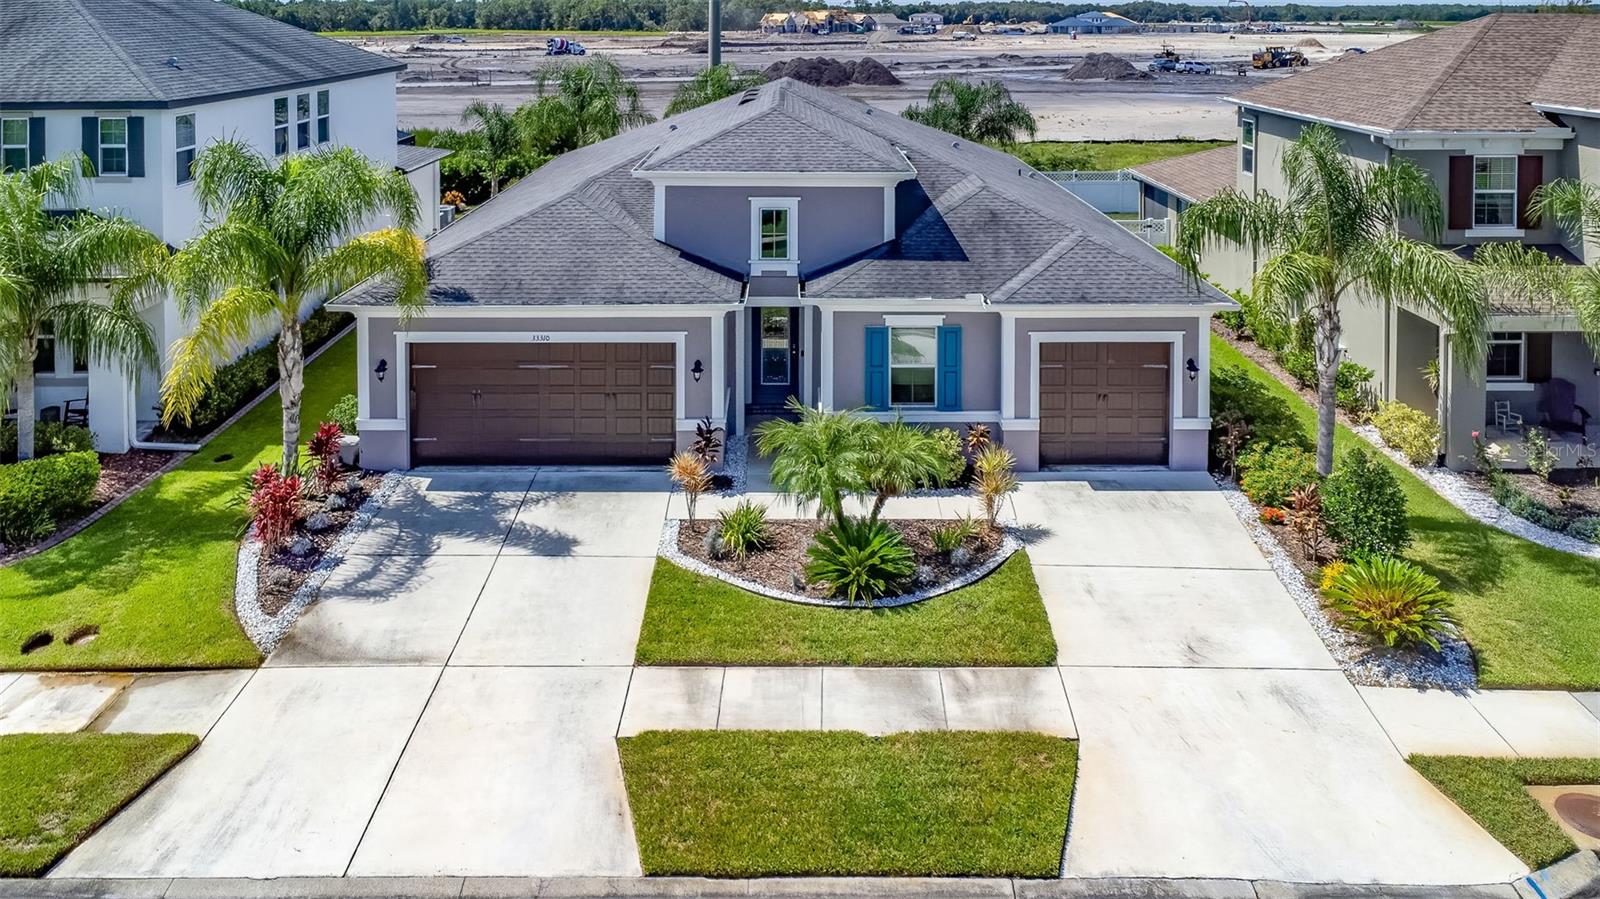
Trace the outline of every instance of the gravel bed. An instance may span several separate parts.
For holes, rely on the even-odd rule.
[[[286,605],[275,615],[269,615],[261,609],[258,599],[259,566],[262,544],[252,533],[247,535],[241,546],[237,560],[235,605],[236,615],[247,635],[263,654],[270,654],[304,609],[319,596],[321,587],[365,526],[393,495],[403,480],[403,472],[389,472],[383,476],[380,486],[361,505],[335,541]]]
[[[1399,464],[1410,470],[1450,503],[1481,523],[1549,548],[1580,556],[1600,559],[1600,545],[1547,529],[1514,515],[1462,474],[1443,467],[1432,466],[1421,468],[1411,466],[1404,456],[1389,448],[1383,441],[1376,428],[1370,425],[1353,426],[1354,432]]]
[[[728,476],[731,482],[729,487],[721,491],[720,495],[732,497],[742,495],[746,489],[749,452],[749,434],[741,434],[727,439],[724,446],[722,468],[721,474]]]
[[[1242,524],[1264,554],[1277,577],[1348,678],[1357,685],[1443,689],[1457,692],[1475,689],[1477,681],[1470,646],[1458,636],[1441,640],[1442,652],[1405,652],[1375,648],[1363,638],[1340,627],[1323,610],[1319,593],[1265,525],[1260,522],[1258,510],[1232,481],[1218,478],[1218,487]]]

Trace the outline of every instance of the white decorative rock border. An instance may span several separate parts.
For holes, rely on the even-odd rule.
[[[729,477],[731,481],[730,487],[720,492],[722,496],[741,496],[746,490],[749,449],[749,435],[742,434],[725,439],[721,472]]]
[[[331,573],[343,559],[350,546],[376,513],[390,500],[403,478],[403,473],[391,471],[383,476],[378,489],[361,504],[338,537],[288,603],[275,617],[261,611],[258,601],[258,570],[263,545],[250,531],[241,545],[237,558],[235,600],[236,615],[247,635],[265,656],[272,652],[305,608],[318,598],[321,588]]]
[[[1386,445],[1373,425],[1352,426],[1353,431],[1397,463],[1411,471],[1439,495],[1468,515],[1483,524],[1552,549],[1584,557],[1600,559],[1600,545],[1545,528],[1515,515],[1458,472],[1439,466],[1415,467],[1402,455]]]
[[[1259,518],[1258,510],[1232,481],[1217,477],[1219,489],[1241,523],[1264,554],[1278,579],[1349,679],[1359,685],[1443,689],[1457,692],[1475,689],[1477,681],[1470,646],[1457,636],[1441,640],[1441,653],[1377,652],[1365,639],[1338,626],[1323,609],[1318,592]]]
[[[811,597],[780,590],[738,577],[685,554],[677,548],[681,519],[668,519],[663,528],[658,549],[660,556],[689,571],[714,578],[749,592],[787,602],[803,605],[844,609],[889,608],[911,605],[968,586],[991,573],[1013,554],[1023,547],[1008,527],[1000,546],[993,555],[954,578],[934,586],[909,593],[877,600],[870,604],[854,605],[845,600]]]

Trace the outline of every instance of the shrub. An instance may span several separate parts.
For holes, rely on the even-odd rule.
[[[1593,543],[1600,543],[1600,515],[1591,515],[1575,519],[1568,524],[1566,532],[1570,536]]]
[[[1241,474],[1240,484],[1247,496],[1258,506],[1286,506],[1295,490],[1318,481],[1314,455],[1299,447],[1292,445],[1267,446],[1263,444],[1256,444],[1239,459]]]
[[[1337,406],[1358,420],[1365,420],[1376,406],[1375,394],[1370,384],[1375,375],[1373,370],[1355,363],[1346,361],[1340,363],[1336,376],[1335,391],[1335,401]]]
[[[734,508],[720,512],[720,535],[724,551],[738,559],[745,559],[752,553],[765,548],[770,540],[766,517],[767,506],[742,500]]]
[[[1354,560],[1334,578],[1325,592],[1329,607],[1346,628],[1379,639],[1387,646],[1409,648],[1422,644],[1439,650],[1439,637],[1446,634],[1454,623],[1449,611],[1450,597],[1441,590],[1438,580],[1414,565],[1402,559],[1374,557]]]
[[[1399,401],[1379,403],[1372,421],[1386,445],[1399,452],[1414,466],[1430,465],[1437,461],[1441,437],[1440,429],[1435,416],[1409,406]]]
[[[1364,449],[1356,448],[1347,453],[1322,486],[1323,513],[1330,536],[1341,544],[1341,554],[1347,558],[1362,555],[1397,555],[1410,543],[1410,537],[1405,497],[1398,479],[1390,469]]]
[[[965,438],[966,451],[974,457],[992,444],[992,431],[988,425],[981,423],[972,423],[967,425],[967,430]]]
[[[982,450],[974,461],[974,485],[983,506],[986,524],[992,531],[997,525],[999,508],[1005,496],[1017,490],[1020,485],[1015,473],[1015,456],[1003,447],[991,445]]]
[[[1310,350],[1292,349],[1280,353],[1278,357],[1279,363],[1300,389],[1315,389],[1317,382],[1317,371],[1314,353]]]
[[[277,381],[277,337],[265,345],[245,353],[235,360],[216,369],[211,384],[207,386],[202,398],[184,424],[184,430],[196,435],[208,433]],[[302,323],[301,330],[305,351],[308,355],[353,320],[349,314],[317,309]]]
[[[1310,450],[1311,444],[1293,408],[1287,400],[1270,392],[1264,384],[1252,378],[1243,367],[1234,365],[1221,367],[1212,374],[1212,411],[1215,419],[1231,421],[1230,415],[1244,422],[1250,428],[1247,443],[1289,444]]]
[[[100,478],[99,456],[92,452],[70,452],[0,466],[0,542],[15,546],[28,544],[44,538],[54,531],[58,522],[87,505]]]
[[[668,463],[667,471],[671,479],[684,493],[688,520],[694,522],[697,503],[701,494],[711,487],[712,478],[708,468],[703,460],[693,452],[687,450],[676,453]]]
[[[325,418],[339,426],[342,434],[349,435],[357,434],[358,403],[355,394],[347,394],[338,400],[329,410]]]
[[[331,489],[338,479],[342,467],[339,456],[340,448],[340,438],[344,435],[339,425],[333,422],[322,422],[315,433],[307,442],[307,455],[314,464],[314,478],[319,489],[325,492]]]
[[[1550,446],[1547,434],[1541,428],[1531,427],[1525,430],[1522,442],[1526,463],[1530,471],[1547,481],[1557,466],[1558,458]]]
[[[708,416],[700,419],[695,428],[695,437],[689,449],[709,467],[718,463],[724,445],[723,440],[724,428],[714,425],[712,418]]]
[[[949,428],[941,428],[930,432],[944,463],[935,484],[940,487],[949,487],[959,484],[965,474],[967,459],[963,449],[963,442],[959,433]]]
[[[269,464],[259,467],[251,478],[251,491],[248,503],[255,535],[270,552],[287,541],[300,517],[301,477],[297,474],[283,475],[277,467]]]
[[[848,517],[835,522],[818,534],[814,543],[806,550],[810,560],[805,569],[809,581],[825,585],[833,595],[845,598],[852,604],[863,601],[869,603],[889,594],[915,571],[914,555],[897,532],[884,522]]]
[[[935,527],[931,533],[932,543],[938,552],[948,555],[979,533],[980,523],[970,516],[965,516],[948,524]]]
[[[1229,293],[1240,305],[1242,318],[1249,337],[1260,346],[1274,353],[1281,352],[1290,342],[1292,335],[1290,323],[1281,315],[1273,304],[1256,302],[1252,294],[1242,291],[1234,291]]]
[[[1513,487],[1512,492],[1503,504],[1511,513],[1532,523],[1550,530],[1561,531],[1567,524],[1564,518],[1550,507],[1522,491]]]
[[[1314,481],[1297,488],[1292,495],[1288,523],[1298,542],[1302,555],[1315,562],[1327,555],[1328,539],[1319,483]]]
[[[35,422],[34,458],[67,453],[94,451],[94,435],[86,428],[64,424],[60,422]],[[15,421],[0,422],[0,459],[15,460],[17,455],[17,427]]]

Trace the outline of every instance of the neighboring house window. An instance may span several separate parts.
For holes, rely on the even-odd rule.
[[[278,157],[289,153],[289,99],[284,97],[274,99],[274,152]]]
[[[1253,173],[1254,167],[1255,135],[1256,122],[1252,119],[1244,119],[1241,123],[1241,168],[1244,173]]]
[[[56,370],[55,350],[56,344],[53,322],[47,320],[41,323],[41,328],[36,344],[36,354],[33,365],[34,374],[54,374]]]
[[[296,99],[296,116],[297,148],[304,149],[311,145],[311,94],[299,94]]]
[[[98,171],[99,175],[128,175],[128,122],[126,118],[99,118],[99,147],[100,157]]]
[[[176,165],[176,182],[181,185],[193,179],[193,166],[196,155],[196,118],[194,113],[180,115],[176,117],[175,159]]]
[[[1493,332],[1489,343],[1487,358],[1487,378],[1491,380],[1523,381],[1525,377],[1526,341],[1525,334],[1518,332]]]
[[[25,118],[0,118],[0,170],[21,171],[29,166],[29,120]]]
[[[1473,206],[1474,227],[1514,227],[1516,223],[1517,185],[1517,158],[1513,156],[1474,157]]]
[[[760,212],[760,229],[759,260],[788,260],[790,256],[790,221],[789,210],[785,208],[762,208]]]
[[[88,360],[79,350],[75,350],[73,354],[72,371],[75,373],[88,373]]]
[[[936,401],[937,329],[933,327],[890,327],[889,332],[889,399],[892,406],[933,406]]]
[[[330,94],[329,90],[319,90],[317,94],[317,116],[316,123],[317,143],[322,144],[331,141],[331,115]]]

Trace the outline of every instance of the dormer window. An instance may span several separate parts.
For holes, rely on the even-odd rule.
[[[757,198],[751,198],[751,274],[778,272],[797,275],[798,252],[796,224],[799,198]]]
[[[789,210],[785,208],[765,208],[760,211],[760,237],[759,258],[764,261],[769,260],[778,260],[787,261],[789,257]]]

